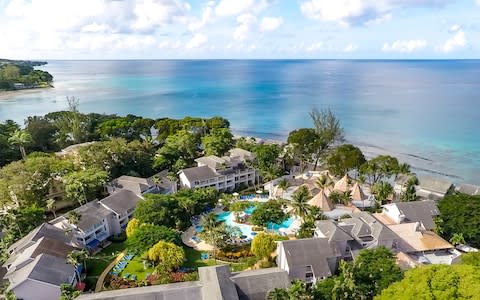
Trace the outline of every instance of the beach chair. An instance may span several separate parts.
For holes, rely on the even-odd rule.
[[[137,275],[135,274],[134,273],[131,277],[132,280],[136,280],[137,279]]]
[[[130,275],[130,273],[126,273],[123,277],[124,279],[128,279]]]

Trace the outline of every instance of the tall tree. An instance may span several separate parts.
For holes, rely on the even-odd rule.
[[[385,203],[385,202],[388,198],[393,192],[393,188],[391,184],[385,181],[380,181],[382,182],[378,182],[374,185],[372,190],[375,196],[378,206],[380,206]]]
[[[77,211],[72,210],[68,212],[67,217],[68,222],[73,225],[77,225],[79,222],[81,218],[81,215],[76,212]]]
[[[8,140],[11,145],[18,146],[23,159],[25,159],[26,155],[25,146],[31,143],[32,141],[32,137],[27,131],[23,130],[18,130],[14,132],[14,133]]]
[[[329,109],[319,111],[317,108],[313,108],[310,113],[310,117],[311,117],[316,134],[319,136],[319,140],[318,147],[315,160],[314,170],[316,170],[320,157],[325,154],[325,152],[327,149],[335,144],[344,140],[344,131],[340,124],[340,121],[333,112]]]
[[[256,147],[254,151],[256,158],[254,165],[260,172],[263,177],[271,178],[281,175],[282,169],[278,164],[278,160],[281,150],[279,146],[275,144],[268,145],[260,145]]]
[[[283,206],[281,202],[274,200],[270,200],[270,201],[260,204],[257,207],[253,212],[251,216],[250,221],[255,225],[260,226],[267,227],[271,224],[279,224],[286,220],[288,216],[283,210]]]
[[[372,186],[378,182],[389,178],[396,174],[397,174],[399,167],[398,160],[394,157],[386,155],[380,155],[364,163],[360,168],[360,174],[364,176],[368,177],[369,181]]]
[[[290,300],[287,290],[280,288],[275,288],[271,290],[270,290],[267,295],[267,300]]]
[[[344,144],[334,149],[328,158],[327,163],[329,171],[336,176],[342,176],[353,170],[359,170],[360,166],[366,162],[365,158],[362,152],[359,148],[354,146],[350,144]]]
[[[149,260],[157,264],[157,266],[166,271],[170,271],[182,265],[185,259],[185,255],[184,250],[180,247],[172,243],[163,241],[160,241],[152,247],[147,252]]]
[[[313,162],[317,153],[318,149],[320,146],[320,136],[316,133],[315,129],[309,128],[300,128],[302,129],[297,129],[289,133],[289,135],[286,142],[290,145],[295,157],[300,160],[300,166],[302,171],[304,170],[307,164]]]
[[[205,154],[210,155],[223,156],[233,145],[233,136],[228,128],[213,128],[209,135],[203,136],[201,140],[205,150]]]
[[[293,193],[292,198],[291,205],[293,209],[292,212],[294,215],[298,216],[303,219],[309,214],[311,206],[307,203],[312,197],[308,187],[303,185],[304,186],[301,186]]]

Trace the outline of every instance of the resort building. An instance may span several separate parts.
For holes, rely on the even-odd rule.
[[[63,231],[49,224],[45,223],[35,229],[26,236],[12,245],[9,249],[10,256],[3,266],[5,267],[7,271],[4,277],[9,283],[7,290],[12,290],[16,295],[17,299],[32,300],[38,299],[43,300],[58,299],[60,295],[60,285],[64,283],[75,285],[76,281],[75,268],[66,262],[66,257],[74,248],[68,244],[71,243]]]
[[[290,280],[298,279],[303,281],[308,284],[312,284],[322,279],[332,276],[337,269],[339,261],[342,256],[335,246],[335,243],[331,243],[328,238],[307,238],[309,239],[290,240],[278,242],[277,247],[277,266],[288,273]]]
[[[447,193],[453,191],[453,184],[446,180],[438,178],[428,177],[419,178],[419,182],[416,188],[416,192],[417,196],[423,199],[431,200],[435,200],[437,201],[444,197]]]
[[[231,191],[241,184],[250,185],[254,185],[256,179],[257,173],[255,169],[247,166],[246,162],[254,160],[255,158],[254,154],[242,149],[236,148],[229,151],[229,156],[219,157],[211,155],[196,159],[197,167],[184,169],[179,172],[180,184],[182,188],[191,188],[212,187],[219,191]]]
[[[148,178],[144,178],[124,175],[119,177],[115,179],[106,186],[108,193],[112,194],[122,189],[127,190],[134,192],[137,196],[141,196],[148,193],[157,194],[169,194],[177,192],[177,186],[176,182],[172,181],[167,177],[169,171],[165,170]]]
[[[84,248],[91,251],[103,243],[110,236],[120,234],[125,228],[128,222],[132,217],[136,206],[141,199],[134,193],[128,190],[122,189],[99,201],[93,201],[79,207],[74,210],[79,216],[79,221],[75,224],[70,223],[68,216],[64,215],[52,221],[52,224],[66,232],[71,232],[74,239],[74,244],[78,247]]]
[[[271,289],[278,288],[286,288],[291,284],[287,272],[277,268],[272,268],[231,273],[228,265],[220,265],[222,266],[202,267],[198,268],[199,276],[198,281],[176,283],[102,292],[89,294],[84,294],[77,298],[79,300],[92,300],[96,299],[111,300],[128,300],[132,299],[141,300],[159,299],[178,300],[191,300],[195,299],[204,300],[264,300]]]
[[[401,202],[383,205],[381,214],[375,214],[373,215],[383,223],[387,225],[418,222],[427,230],[434,230],[435,226],[434,218],[438,216],[440,213],[434,200],[425,200],[423,201]]]

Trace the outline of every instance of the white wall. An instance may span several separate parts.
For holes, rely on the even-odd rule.
[[[14,292],[16,295],[17,299],[30,300],[54,300],[59,299],[60,295],[60,290],[59,286],[55,286],[50,284],[45,283],[29,279],[28,278],[25,282],[14,288]]]
[[[180,184],[183,188],[184,187],[192,188],[192,185],[187,178],[183,172],[181,172],[179,177],[180,179]]]

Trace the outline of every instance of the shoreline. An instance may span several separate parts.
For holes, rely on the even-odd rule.
[[[40,87],[25,89],[18,90],[4,91],[0,91],[0,101],[6,100],[10,100],[11,97],[15,97],[18,96],[31,94],[39,92],[43,90],[45,90],[53,88],[54,87],[48,86],[50,87]]]

